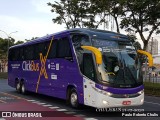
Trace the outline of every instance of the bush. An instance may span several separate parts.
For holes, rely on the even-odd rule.
[[[0,79],[7,79],[8,77],[8,73],[1,73],[0,71]]]
[[[144,82],[145,89],[144,87],[145,94],[149,95],[160,96],[160,83],[154,83],[148,82]]]

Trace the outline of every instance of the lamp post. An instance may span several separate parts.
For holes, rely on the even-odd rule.
[[[2,32],[8,37],[8,38],[7,51],[9,50],[9,41],[11,37],[11,34],[18,32],[19,31],[10,32],[12,33],[6,34],[8,33],[2,30],[0,30]],[[8,51],[7,53],[7,60],[8,58]]]

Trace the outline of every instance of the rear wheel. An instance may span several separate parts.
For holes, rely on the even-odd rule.
[[[79,106],[78,100],[78,96],[76,90],[74,89],[72,89],[70,93],[70,97],[69,102],[70,100],[70,105],[75,108],[78,108]]]
[[[22,94],[26,94],[26,90],[24,82],[22,82],[21,85],[21,92]]]

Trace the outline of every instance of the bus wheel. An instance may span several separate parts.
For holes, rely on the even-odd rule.
[[[21,84],[21,90],[22,94],[26,94],[26,89],[23,81]]]
[[[21,90],[21,85],[19,81],[17,82],[16,83],[16,88],[17,92],[19,92],[20,94]]]
[[[78,96],[75,89],[72,89],[70,93],[70,103],[73,108],[78,108],[79,105],[78,100]]]

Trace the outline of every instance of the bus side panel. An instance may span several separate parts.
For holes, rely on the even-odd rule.
[[[33,63],[30,61],[16,61],[12,62],[9,62],[8,67],[8,84],[13,87],[16,87],[15,82],[15,81],[17,78],[20,82],[20,80],[24,80],[25,85],[26,89],[26,90],[34,92],[36,91],[36,87],[37,81],[39,75],[39,71],[32,70]],[[34,63],[38,63],[39,65],[38,61],[34,61]]]
[[[83,94],[83,80],[79,73],[78,67],[76,62],[75,61],[71,62],[71,61],[60,58],[52,59],[53,60],[47,60],[46,65],[46,70],[48,77],[48,79],[44,79],[43,75],[42,77],[39,86],[38,92],[44,94],[51,96],[57,97],[59,98],[66,99],[67,87],[70,85],[74,85],[76,87],[77,93],[79,97],[79,102],[82,103],[83,103],[83,96],[80,96],[80,94]]]
[[[15,87],[15,76],[13,72],[12,66],[14,63],[9,61],[8,64],[8,85],[12,87]]]

